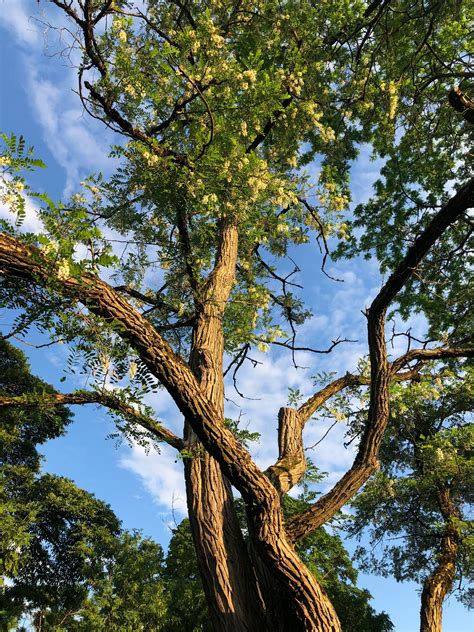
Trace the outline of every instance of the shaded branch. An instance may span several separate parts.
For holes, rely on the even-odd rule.
[[[117,412],[136,423],[149,432],[160,441],[164,441],[179,451],[184,450],[184,441],[150,416],[143,414],[132,406],[122,401],[112,394],[108,393],[78,391],[70,394],[55,394],[43,393],[36,396],[30,395],[26,398],[22,396],[9,397],[0,395],[0,408],[13,407],[31,408],[46,404],[50,406],[95,404],[99,404]]]
[[[461,91],[458,87],[454,87],[449,93],[448,97],[450,105],[458,112],[460,112],[465,120],[474,125],[474,100]]]

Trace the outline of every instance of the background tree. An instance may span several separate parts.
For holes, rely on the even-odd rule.
[[[163,552],[160,545],[147,538],[125,531],[116,538],[107,553],[103,573],[92,579],[90,594],[73,618],[69,618],[63,629],[73,632],[85,632],[90,630],[101,632],[113,629],[119,632],[127,632],[131,630],[151,632],[167,629],[168,622],[174,611],[173,603],[167,598],[167,589],[164,575]],[[193,630],[185,625],[181,630]]]
[[[4,222],[0,240],[1,304],[23,311],[15,330],[25,333],[29,324],[73,345],[73,362],[95,375],[94,390],[45,398],[50,403],[102,403],[125,417],[121,428],[133,433],[138,422],[147,433],[186,453],[185,472],[189,517],[202,580],[214,627],[219,630],[340,630],[340,622],[327,596],[297,553],[293,544],[333,517],[377,468],[377,455],[389,416],[389,383],[416,374],[423,359],[465,356],[465,271],[461,260],[469,235],[466,210],[473,205],[473,181],[467,181],[467,120],[447,99],[454,82],[468,79],[471,72],[465,44],[469,29],[467,2],[435,2],[422,9],[408,1],[336,3],[288,2],[283,12],[279,1],[165,3],[149,0],[143,6],[121,0],[50,1],[70,19],[73,57],[78,50],[79,93],[85,109],[124,137],[113,151],[122,164],[110,182],[92,176],[69,201],[57,205],[43,195],[43,234],[19,236],[13,223]],[[318,239],[324,251],[330,236],[351,237],[344,254],[374,251],[390,275],[367,311],[370,376],[348,374],[325,386],[297,408],[282,407],[279,414],[279,460],[263,473],[224,422],[224,351],[238,369],[253,346],[279,345],[297,352],[296,330],[308,315],[285,259],[295,245]],[[334,394],[354,384],[369,384],[370,406],[354,463],[332,490],[284,524],[280,497],[301,479],[306,468],[301,432],[312,415]],[[387,162],[373,200],[359,210],[354,220],[368,232],[358,240],[343,216],[349,204],[350,166],[365,142]],[[386,311],[399,296],[403,316],[423,308],[429,317],[434,345],[413,349],[389,363],[385,337]],[[186,422],[182,440],[152,418],[148,409],[136,407],[145,389],[160,383],[170,393]],[[31,167],[31,159],[15,139],[6,139],[4,200],[21,219],[24,183],[16,170]],[[245,503],[250,545],[246,545],[233,507],[231,485],[237,487]],[[127,254],[114,258],[103,229],[118,231],[127,244]],[[442,278],[446,310],[425,291],[424,283]],[[314,159],[321,167],[316,181],[301,170]],[[111,378],[123,383],[120,395],[105,389]],[[3,398],[4,406],[19,402],[13,398]]]
[[[442,613],[443,601],[451,591],[456,590],[457,597],[469,604],[473,594],[466,586],[473,573],[472,538],[472,522],[467,518],[472,495],[473,473],[472,469],[473,427],[471,423],[466,424],[466,414],[472,410],[472,389],[466,384],[472,384],[472,367],[466,367],[460,375],[456,367],[434,380],[429,373],[410,385],[393,385],[391,420],[380,454],[381,469],[364,487],[353,503],[356,511],[350,527],[351,533],[360,535],[365,527],[370,533],[370,547],[360,548],[357,554],[365,569],[394,576],[398,581],[411,580],[419,582],[423,588],[421,596],[421,632],[442,630]]]
[[[9,612],[5,612],[4,585],[4,577],[11,578],[18,574],[24,562],[23,552],[30,546],[32,537],[31,527],[38,515],[37,495],[43,492],[39,490],[38,475],[40,468],[40,456],[37,451],[36,446],[62,434],[70,419],[70,412],[63,407],[24,409],[17,407],[13,409],[1,409],[0,414],[0,583],[2,591],[2,621],[14,615],[18,608],[10,604]],[[18,396],[27,393],[54,393],[52,387],[31,374],[24,355],[4,340],[0,340],[0,393],[5,396]]]

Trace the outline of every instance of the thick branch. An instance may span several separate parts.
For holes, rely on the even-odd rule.
[[[429,250],[449,226],[455,222],[466,210],[474,206],[474,178],[472,178],[449,200],[433,218],[427,227],[415,241],[372,303],[369,312],[369,317],[373,320],[387,308],[412,274]]]
[[[184,448],[184,442],[177,436],[161,424],[147,415],[143,414],[132,406],[120,400],[112,394],[108,393],[90,392],[77,391],[79,392],[68,394],[54,394],[44,393],[29,397],[20,396],[12,397],[0,396],[0,408],[11,407],[17,406],[22,408],[29,407],[29,408],[47,404],[48,406],[71,405],[98,404],[102,405],[121,414],[125,417],[132,420],[146,430],[155,436],[158,440],[163,441],[180,451]]]
[[[147,320],[109,285],[93,275],[83,274],[80,279],[73,277],[64,278],[57,275],[57,269],[43,255],[39,249],[23,244],[12,236],[0,233],[0,275],[9,278],[23,278],[35,284],[46,286],[66,297],[78,300],[92,312],[117,329],[117,333],[135,349],[152,374],[165,386],[185,418],[189,420],[199,438],[211,455],[218,459],[229,478],[243,495],[256,501],[266,503],[273,494],[270,490],[268,480],[253,462],[246,449],[237,442],[233,434],[224,425],[220,415],[203,394],[190,368],[172,349]]]
[[[459,511],[453,502],[450,496],[449,488],[442,488],[437,490],[438,503],[445,523],[440,544],[437,564],[430,575],[425,579],[421,598],[420,625],[420,632],[442,632],[442,610],[444,600],[452,588],[456,572],[456,562],[460,541],[460,535],[457,521],[460,517]]]
[[[467,182],[433,218],[427,227],[415,241],[374,300],[367,313],[368,325],[368,337],[371,369],[370,384],[370,399],[367,423],[353,465],[334,487],[309,509],[291,520],[287,526],[288,533],[294,541],[309,533],[332,517],[358,490],[378,467],[377,456],[389,418],[389,387],[392,376],[392,365],[388,364],[385,337],[385,316],[386,310],[428,251],[450,225],[454,223],[464,212],[474,204],[474,178]]]
[[[399,357],[391,366],[392,372],[396,372],[401,368],[414,360],[421,361],[426,361],[447,358],[474,357],[474,348],[462,347],[457,348],[441,347],[442,348],[426,349],[414,349]]]
[[[213,298],[217,306],[218,312],[222,314],[231,291],[235,279],[238,245],[238,230],[237,226],[226,219],[221,220],[221,227],[217,252],[213,270],[204,284],[204,290],[206,295],[205,299]]]
[[[278,461],[267,469],[265,473],[269,478],[278,491],[282,494],[288,492],[303,476],[306,469],[306,462],[303,445],[302,434],[304,424],[297,410],[290,408],[281,408],[279,412],[278,421],[278,433],[279,455]]]
[[[296,410],[289,408],[281,408],[279,412],[279,456],[277,462],[268,468],[265,472],[280,493],[286,493],[296,484],[300,481],[305,471],[306,462],[303,444],[302,433],[306,424],[314,413],[332,397],[343,390],[352,386],[370,386],[370,377],[348,373],[342,377],[335,380],[312,396]],[[425,361],[445,358],[468,357],[474,357],[474,348],[437,348],[433,349],[414,349],[400,357],[390,365],[390,382],[400,382],[418,378]],[[414,360],[418,361],[414,368],[406,371],[398,371],[404,366]]]
[[[0,275],[9,278],[23,278],[32,283],[50,287],[64,296],[80,301],[92,312],[117,329],[117,333],[134,348],[150,371],[165,387],[209,454],[218,461],[224,474],[241,493],[246,503],[252,540],[263,562],[271,568],[274,580],[283,586],[299,586],[298,616],[303,621],[314,608],[314,603],[325,603],[321,590],[308,569],[302,565],[286,535],[283,523],[278,493],[268,479],[252,460],[248,452],[236,439],[233,434],[223,423],[222,415],[204,394],[188,365],[178,356],[145,318],[141,315],[106,283],[91,275],[85,273],[80,279],[59,277],[57,271],[37,248],[23,244],[12,236],[0,233]]]

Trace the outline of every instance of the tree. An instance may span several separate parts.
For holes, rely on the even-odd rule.
[[[35,446],[64,433],[64,429],[70,421],[70,413],[65,407],[36,407],[32,410],[17,407],[13,409],[1,409],[0,414],[0,586],[2,592],[0,599],[0,610],[2,623],[6,625],[9,619],[15,619],[22,607],[9,598],[6,602],[4,582],[5,577],[11,578],[21,573],[25,563],[25,551],[31,546],[33,534],[30,529],[39,516],[38,497],[43,491],[37,477],[40,469],[40,457]],[[0,339],[0,393],[5,396],[16,396],[36,392],[41,394],[54,392],[51,386],[31,374],[25,356],[6,341]],[[9,604],[9,608],[5,611],[5,604]]]
[[[467,209],[473,205],[474,182],[467,177],[466,137],[469,115],[450,104],[446,93],[472,75],[465,52],[468,32],[467,2],[434,2],[424,9],[405,1],[333,3],[254,1],[165,2],[150,0],[139,6],[123,0],[50,0],[69,20],[68,31],[73,33],[71,56],[78,52],[79,93],[85,109],[118,133],[119,143],[113,150],[122,163],[110,181],[92,176],[70,200],[56,204],[43,195],[41,216],[46,228],[41,235],[18,235],[13,223],[4,222],[0,242],[3,305],[22,310],[17,335],[31,323],[74,347],[74,361],[96,375],[95,390],[41,398],[51,404],[99,402],[124,417],[123,430],[136,433],[136,427],[184,452],[189,517],[206,597],[215,630],[340,630],[340,623],[328,596],[297,553],[294,544],[333,517],[377,468],[377,456],[389,417],[389,384],[416,375],[425,360],[472,355],[465,339],[466,272],[461,258],[468,246]],[[344,254],[374,251],[389,276],[367,311],[370,376],[347,374],[326,385],[298,407],[282,407],[279,414],[279,460],[263,473],[224,421],[224,352],[230,355],[233,369],[243,365],[253,346],[278,345],[293,352],[311,348],[297,343],[297,329],[309,316],[284,260],[298,245],[317,238],[327,259],[328,239],[349,238]],[[354,463],[333,489],[288,522],[283,519],[280,497],[298,483],[306,468],[301,432],[311,417],[331,396],[355,384],[369,385],[370,406]],[[402,316],[422,309],[429,319],[433,342],[388,361],[385,329],[386,313],[398,301]],[[372,200],[355,213],[355,226],[346,220],[350,194],[350,167],[365,142],[386,164]],[[159,385],[167,389],[186,421],[183,439],[173,434],[139,403],[143,389]],[[15,170],[32,166],[23,144],[6,138],[4,200],[21,219],[24,182]],[[247,548],[233,507],[231,485],[242,493],[250,537]],[[115,257],[104,229],[117,231],[128,244],[128,257]],[[104,388],[110,378],[122,381],[128,372],[131,383],[117,393]],[[316,183],[302,171],[313,159],[321,166]],[[429,282],[447,299],[445,304],[425,291]],[[2,398],[3,405],[14,405],[25,399]],[[313,186],[319,205],[309,202]]]
[[[2,554],[0,561],[1,590],[0,609],[2,628],[11,629],[24,617],[29,617],[37,630],[144,630],[160,630],[169,615],[163,575],[163,553],[161,546],[137,534],[121,530],[119,520],[107,505],[65,478],[42,473],[38,446],[63,434],[71,419],[70,411],[62,406],[25,408],[19,407],[1,409],[0,459],[1,503],[0,528]],[[27,398],[56,393],[52,387],[32,374],[24,354],[4,340],[0,340],[0,393],[4,396],[23,396]]]
[[[11,554],[2,556],[2,572],[10,581],[1,594],[2,622],[8,630],[25,617],[30,617],[36,629],[74,630],[154,630],[177,631],[210,630],[211,626],[199,573],[188,519],[183,520],[173,533],[165,561],[160,546],[139,534],[120,530],[118,520],[106,505],[64,478],[41,473],[38,445],[63,433],[70,420],[70,412],[62,407],[25,409],[3,408],[0,471],[5,482],[0,527],[3,549]],[[371,595],[355,586],[357,575],[339,537],[330,535],[320,528],[298,546],[300,554],[324,586],[335,603],[344,630],[382,632],[393,629],[385,614],[376,615],[368,603]],[[53,389],[31,373],[24,354],[5,341],[0,341],[0,361],[2,368],[1,394],[54,393]],[[307,506],[306,502],[287,498],[287,513],[293,514]],[[244,509],[240,503],[238,513],[241,524],[245,524]],[[236,429],[242,441],[253,437],[244,431]]]
[[[442,610],[444,598],[456,587],[460,598],[469,603],[469,590],[462,590],[462,580],[468,581],[473,572],[472,541],[472,523],[467,517],[473,481],[472,463],[473,427],[465,422],[466,413],[472,409],[472,389],[466,388],[466,381],[472,383],[472,366],[465,376],[449,370],[434,381],[431,375],[424,375],[415,383],[393,386],[391,420],[380,454],[381,469],[367,484],[353,502],[356,510],[350,529],[353,534],[360,534],[364,527],[370,529],[371,549],[360,548],[357,556],[363,560],[365,568],[384,574],[390,574],[400,581],[411,579],[419,582],[423,588],[421,595],[421,632],[437,632],[442,630]],[[376,545],[388,537],[390,541],[378,555]]]
[[[130,533],[125,531],[114,541],[105,564],[104,573],[92,579],[90,596],[85,600],[73,618],[69,618],[64,628],[70,632],[86,632],[90,630],[101,632],[113,629],[122,632],[132,630],[153,632],[166,629],[167,622],[172,613],[172,606],[168,601],[164,579],[163,552],[160,545],[147,538],[143,538],[139,533]]]
[[[21,616],[30,612],[39,630],[47,622],[55,619],[58,612],[74,611],[87,595],[87,580],[101,572],[101,557],[99,553],[118,534],[119,522],[109,507],[64,478],[41,473],[41,456],[37,450],[37,446],[62,435],[72,418],[69,410],[62,406],[27,408],[19,406],[0,410],[0,490],[1,498],[0,531],[1,551],[0,566],[1,588],[0,603],[1,621],[7,627]],[[32,397],[55,394],[52,387],[31,373],[24,354],[4,340],[0,340],[0,392],[5,396],[21,396]],[[8,578],[10,583],[4,584],[4,578]]]

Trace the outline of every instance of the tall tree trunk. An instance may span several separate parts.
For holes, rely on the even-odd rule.
[[[189,518],[201,577],[213,626],[216,631],[228,632],[258,632],[265,630],[264,607],[246,545],[234,510],[231,486],[222,474],[219,464],[203,450],[191,428],[185,424],[185,444],[194,456],[185,460],[185,475]],[[212,401],[222,416],[221,423],[224,415],[224,399],[222,371],[223,342],[220,317],[214,313],[215,305],[207,305],[198,316],[194,330],[190,363],[203,391]]]
[[[186,460],[185,469],[189,516],[201,574],[213,625],[216,631],[243,632],[247,630],[258,632],[312,631],[317,632],[340,632],[340,626],[337,616],[329,600],[309,571],[296,555],[284,531],[279,507],[274,506],[270,516],[260,506],[249,510],[249,527],[252,544],[252,565],[233,507],[231,490],[216,461],[206,453],[201,452],[200,445],[190,427],[186,424],[185,443],[195,456]],[[221,363],[223,339],[220,320],[208,306],[198,318],[193,333],[191,364],[203,390],[223,416],[223,388]],[[262,546],[262,542],[270,536],[274,546]]]
[[[186,422],[185,427],[185,445],[195,455],[187,460],[185,467],[188,507],[192,532],[198,558],[198,563],[213,625],[217,632],[262,632],[311,630],[315,632],[340,632],[340,627],[337,616],[328,599],[304,564],[300,561],[285,534],[279,505],[269,498],[268,511],[261,507],[248,508],[250,532],[257,564],[252,564],[234,511],[230,485],[223,476],[220,467],[212,457],[202,452],[196,436]],[[190,365],[204,394],[210,399],[219,415],[216,424],[222,424],[224,417],[223,359],[224,345],[222,321],[225,305],[233,283],[237,250],[237,229],[228,225],[222,228],[221,241],[214,270],[199,291],[198,306],[191,347]],[[271,609],[266,608],[259,586],[262,586]],[[262,543],[270,534],[271,542],[262,547]]]
[[[204,453],[191,459],[186,459],[185,468],[186,486],[190,524],[198,560],[198,564],[208,605],[211,621],[216,632],[258,632],[267,630],[265,622],[265,611],[248,553],[235,513],[230,485],[223,476],[217,461]]]
[[[195,455],[185,460],[185,477],[189,518],[201,577],[212,623],[216,632],[265,632],[265,610],[247,548],[234,508],[231,486],[222,474],[220,466],[210,455],[203,451],[189,424],[185,423],[185,445]],[[225,304],[233,284],[237,246],[237,229],[231,226],[223,226],[220,248],[214,269],[201,293],[191,346],[190,365],[203,391],[214,405],[221,417],[215,423],[223,423],[224,413],[223,357],[224,347],[222,320]]]
[[[442,537],[439,561],[432,574],[428,576],[424,583],[421,599],[420,624],[420,632],[442,632],[442,611],[444,599],[452,588],[455,575],[455,565],[459,542],[459,534],[453,519],[457,517],[457,513],[450,499],[448,490],[444,489],[438,493],[439,503],[446,523]]]

